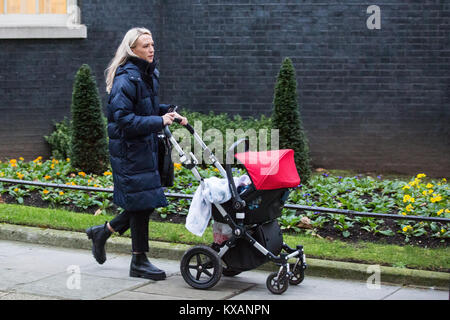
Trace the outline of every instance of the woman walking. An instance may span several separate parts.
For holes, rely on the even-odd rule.
[[[159,103],[158,91],[159,85],[159,72],[156,66],[154,44],[151,32],[144,28],[133,28],[127,32],[107,70],[106,83],[109,96],[107,111],[110,159],[113,173],[114,189],[113,202],[125,210],[105,225],[94,226],[85,231],[93,243],[92,252],[98,263],[103,264],[106,260],[105,243],[113,232],[122,234],[130,228],[132,241],[132,257],[130,267],[130,276],[158,280],[166,279],[165,272],[156,267],[147,258],[145,253],[149,251],[148,238],[149,217],[155,208],[168,206],[161,184],[158,169],[158,147],[157,134],[167,125],[171,125],[175,118],[181,118],[181,125],[187,125],[187,119],[171,111],[171,106]]]

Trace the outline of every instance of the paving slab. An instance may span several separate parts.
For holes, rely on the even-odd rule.
[[[234,277],[222,277],[216,286],[207,290],[200,290],[192,288],[184,281],[179,270],[179,261],[157,258],[150,259],[154,264],[166,271],[168,278],[162,282],[129,277],[130,254],[108,253],[108,260],[101,266],[95,261],[89,249],[70,249],[37,244],[0,240],[0,300],[71,299],[93,300],[97,299],[114,300],[241,300],[261,301],[272,300],[377,300],[385,299],[394,300],[412,299],[419,300],[449,300],[448,290],[434,290],[430,288],[417,288],[399,285],[382,285],[377,289],[370,289],[365,281],[334,279],[324,278],[306,275],[305,279],[299,286],[290,286],[283,295],[274,295],[268,291],[265,284],[269,271],[255,270],[242,273]]]
[[[382,286],[378,289],[369,289],[366,283],[357,281],[345,281],[330,279],[325,279],[314,277],[307,277],[300,285],[290,285],[285,293],[282,295],[284,300],[371,300],[380,300],[398,290],[399,288],[395,286]],[[265,300],[270,299],[271,294],[266,287],[265,282],[261,282],[250,290],[235,296],[230,300],[238,299],[242,300]]]
[[[23,285],[17,287],[17,292],[29,293],[34,294],[50,295],[67,299],[76,299],[91,300],[100,299],[118,292],[141,284],[139,281],[134,280],[116,279],[112,279],[105,277],[98,277],[81,274],[79,285],[67,285],[70,280],[65,272],[64,274],[58,274],[47,278]]]
[[[251,282],[241,282],[224,279],[224,281],[220,281],[216,286],[207,290],[201,290],[195,289],[188,285],[181,276],[173,276],[164,281],[157,281],[141,287],[134,291],[152,294],[157,294],[169,297],[176,297],[190,299],[199,299],[216,300],[227,299],[253,287],[255,284]]]
[[[28,283],[38,281],[46,278],[56,273],[66,272],[68,267],[72,265],[82,266],[88,264],[92,264],[92,259],[87,256],[84,252],[73,251],[69,249],[61,248],[57,250],[45,246],[27,245],[20,245],[14,242],[8,243],[0,241],[0,250],[3,256],[0,260],[0,290],[7,290],[14,287]]]
[[[185,297],[168,296],[164,295],[148,293],[136,291],[130,291],[126,290],[105,298],[102,300],[168,300],[172,301],[177,300],[195,300]]]
[[[450,300],[450,291],[445,292],[445,291],[433,289],[434,288],[401,288],[395,292],[391,295],[385,298],[385,300]]]
[[[20,293],[12,292],[5,292],[2,296],[0,293],[0,300],[59,300],[58,298],[42,295],[36,295]]]

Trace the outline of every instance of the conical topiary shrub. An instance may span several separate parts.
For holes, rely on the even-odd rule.
[[[279,145],[280,149],[293,149],[295,153],[295,161],[299,175],[303,183],[307,182],[311,175],[310,158],[308,142],[305,134],[299,109],[296,77],[294,67],[290,58],[285,58],[280,69],[275,87],[274,94],[272,120],[272,125],[274,129],[279,129]]]
[[[87,173],[100,174],[107,170],[109,162],[109,158],[106,135],[106,130],[102,114],[101,102],[95,80],[88,65],[83,64],[76,74],[73,89],[71,110],[72,118],[70,157],[72,161],[72,165],[76,168]]]

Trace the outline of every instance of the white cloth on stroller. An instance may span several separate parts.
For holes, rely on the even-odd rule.
[[[212,177],[204,179],[204,188],[200,185],[197,189],[193,197],[186,220],[185,227],[192,233],[198,236],[202,236],[207,227],[211,217],[212,203],[223,203],[231,199],[231,192],[228,184],[228,180],[223,178]],[[248,175],[243,175],[242,177],[233,177],[236,187],[248,185],[251,181]]]

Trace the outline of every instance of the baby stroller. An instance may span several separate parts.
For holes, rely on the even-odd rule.
[[[303,281],[306,264],[303,248],[300,244],[294,250],[284,243],[281,230],[276,219],[281,216],[283,205],[289,194],[289,188],[298,186],[300,181],[293,158],[294,151],[289,149],[263,152],[250,152],[248,140],[242,139],[234,143],[228,150],[225,169],[191,126],[187,123],[186,127],[203,149],[204,154],[227,180],[231,193],[231,199],[221,204],[213,203],[211,215],[215,223],[226,224],[231,231],[229,237],[224,241],[220,243],[215,242],[209,246],[203,245],[196,245],[185,252],[180,263],[180,271],[186,283],[197,289],[209,289],[217,284],[222,275],[231,277],[245,271],[254,269],[267,262],[271,261],[280,266],[279,271],[270,273],[266,281],[266,285],[269,291],[275,294],[281,294],[285,292],[289,285],[298,285]],[[198,162],[193,153],[185,154],[166,125],[163,131],[179,154],[182,165],[191,171],[203,187],[204,181],[197,169]],[[233,156],[243,164],[247,171],[252,183],[244,187],[236,188],[230,163]],[[245,143],[245,151],[235,155],[235,151],[241,143]]]

